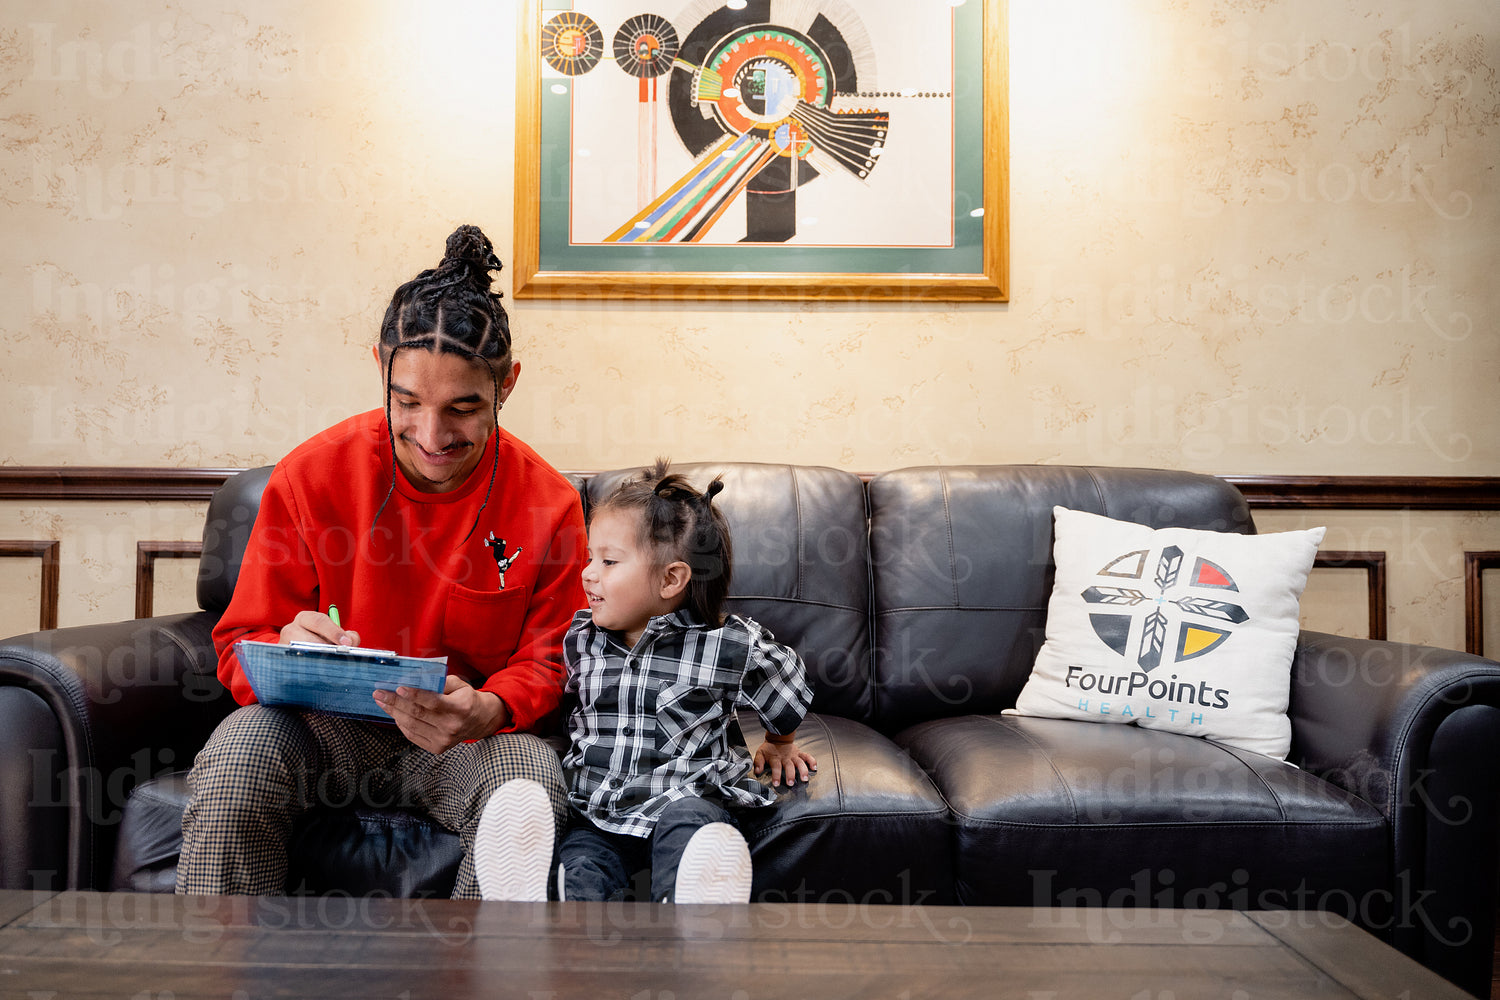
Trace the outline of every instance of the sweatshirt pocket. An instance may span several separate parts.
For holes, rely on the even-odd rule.
[[[527,611],[526,592],[521,589],[498,591],[479,591],[451,584],[444,610],[443,641],[450,658],[450,670],[455,664],[472,673],[488,676],[505,666],[518,646]]]

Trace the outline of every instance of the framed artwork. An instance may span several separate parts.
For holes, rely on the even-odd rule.
[[[1008,233],[1005,0],[681,0],[655,7],[647,0],[521,0],[518,61],[514,293],[517,298],[824,299],[1006,301]]]

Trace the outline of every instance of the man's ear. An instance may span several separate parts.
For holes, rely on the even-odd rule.
[[[521,369],[520,361],[513,361],[509,371],[505,374],[500,383],[500,395],[499,404],[503,405],[515,388],[518,381]]]
[[[660,594],[661,598],[668,601],[677,599],[685,590],[691,578],[691,569],[685,562],[676,561],[666,566],[663,572]]]

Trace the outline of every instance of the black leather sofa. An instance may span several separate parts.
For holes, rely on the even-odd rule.
[[[1211,742],[1128,726],[1008,716],[1042,640],[1050,583],[1053,504],[1149,524],[1254,532],[1250,512],[1238,491],[1213,477],[1154,470],[1036,466],[919,467],[862,479],[828,468],[726,463],[679,466],[697,479],[722,471],[728,485],[720,500],[734,528],[736,571],[732,610],[756,617],[802,653],[814,675],[815,705],[799,739],[821,762],[813,783],[787,792],[749,826],[757,900],[866,905],[894,903],[1092,906],[1113,919],[1149,918],[1149,907],[1276,909],[1310,921],[1323,909],[1351,919],[1473,992],[1488,994],[1496,896],[1497,791],[1493,768],[1500,749],[1500,663],[1453,651],[1303,632],[1291,679],[1292,748],[1288,764]],[[31,633],[0,646],[0,887],[171,890],[179,841],[184,768],[232,703],[217,681],[209,630],[229,598],[268,469],[234,476],[215,496],[206,519],[196,613]],[[290,892],[445,896],[457,870],[457,838],[411,813],[328,807],[300,824]],[[574,477],[587,504],[627,473]]]

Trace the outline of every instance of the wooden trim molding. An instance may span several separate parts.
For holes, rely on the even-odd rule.
[[[135,595],[135,618],[152,618],[154,602],[154,565],[157,558],[198,558],[202,552],[202,543],[197,541],[139,541],[137,545],[137,561]]]
[[[1218,477],[1238,488],[1254,508],[1483,510],[1500,510],[1500,477],[1285,476],[1263,475],[1225,475]],[[206,501],[228,477],[242,470],[229,468],[98,467],[51,466],[47,467],[0,466],[0,500],[161,500]]]
[[[1263,508],[1477,510],[1500,510],[1500,477],[1422,477],[1225,475],[1220,477],[1240,490],[1252,507]]]
[[[106,467],[15,467],[0,467],[0,500],[161,500],[206,501],[232,475],[243,470],[218,468]]]
[[[1484,614],[1483,571],[1493,569],[1500,569],[1500,551],[1465,551],[1465,617],[1466,651],[1471,654],[1484,656]]]
[[[57,628],[60,593],[60,542],[56,540],[0,540],[0,557],[41,558],[40,603],[39,628],[44,630]]]
[[[1368,613],[1368,637],[1372,639],[1385,640],[1387,636],[1387,561],[1385,552],[1377,551],[1369,552],[1330,550],[1317,552],[1314,562],[1314,568],[1340,569],[1365,569],[1367,576]]]

